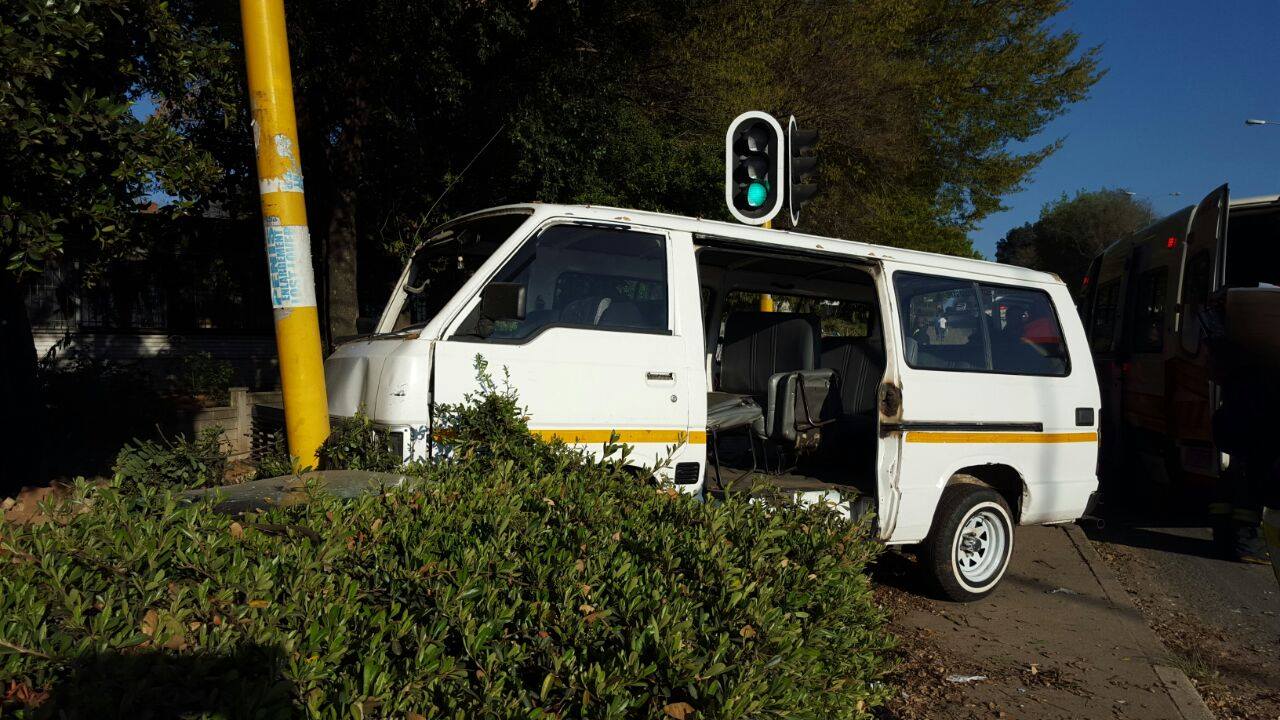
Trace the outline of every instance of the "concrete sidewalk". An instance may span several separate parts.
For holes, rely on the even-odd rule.
[[[1271,567],[1221,560],[1209,529],[1194,511],[1134,514],[1108,507],[1106,525],[1087,529],[1091,542],[1137,605],[1147,623],[1190,676],[1210,708],[1222,718],[1280,718],[1280,593]]]
[[[967,605],[924,599],[914,587],[886,589],[887,602],[895,611],[895,627],[904,639],[907,665],[900,679],[906,695],[889,708],[889,717],[969,718],[974,717],[1047,718],[1133,718],[1202,720],[1213,717],[1183,672],[1166,665],[1168,654],[1078,526],[1020,528],[1016,533],[1014,559],[1000,588],[985,600]]]

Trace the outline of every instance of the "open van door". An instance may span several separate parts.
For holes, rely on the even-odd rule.
[[[1168,436],[1176,452],[1180,473],[1184,480],[1216,478],[1218,468],[1217,456],[1212,447],[1212,415],[1217,403],[1217,391],[1211,379],[1208,352],[1202,342],[1201,312],[1211,293],[1225,284],[1229,188],[1225,183],[1207,195],[1196,207],[1188,223],[1182,274],[1175,311],[1171,354],[1167,360],[1166,393],[1169,404]]]
[[[1198,355],[1201,332],[1199,314],[1210,293],[1225,285],[1226,241],[1229,194],[1229,186],[1224,184],[1210,193],[1197,206],[1188,226],[1184,269],[1177,308],[1178,317],[1176,322],[1180,348],[1188,356]]]

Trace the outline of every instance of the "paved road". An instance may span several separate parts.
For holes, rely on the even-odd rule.
[[[1105,527],[1087,530],[1099,551],[1135,599],[1143,615],[1197,686],[1219,718],[1280,718],[1280,591],[1271,567],[1228,562],[1214,557],[1210,530],[1193,522],[1175,522],[1170,516],[1149,520],[1120,513],[1108,518]]]

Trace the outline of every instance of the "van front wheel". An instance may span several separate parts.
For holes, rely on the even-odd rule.
[[[986,596],[996,587],[1006,570],[1013,547],[1013,524],[1007,504],[1001,495],[986,486],[967,483],[946,487],[939,504],[933,530],[922,546],[922,557],[924,568],[941,594],[949,599],[963,602],[976,600]]]

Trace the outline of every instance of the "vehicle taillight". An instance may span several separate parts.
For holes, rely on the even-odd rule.
[[[1178,239],[1174,236],[1170,236],[1166,241],[1166,245],[1167,249],[1175,249],[1178,243]]]

